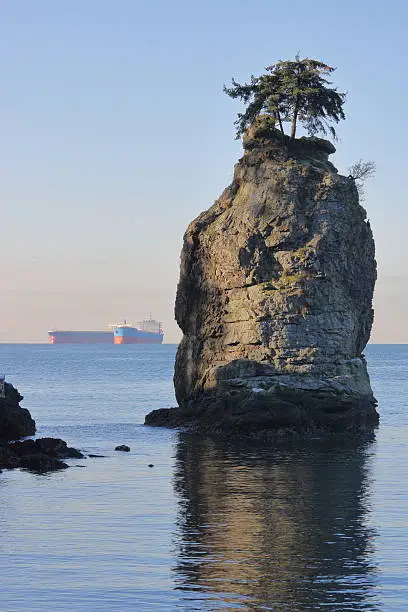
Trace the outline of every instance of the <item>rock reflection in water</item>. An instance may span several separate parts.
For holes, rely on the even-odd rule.
[[[177,463],[175,485],[179,501],[176,577],[178,588],[184,590],[188,610],[318,610],[379,610],[376,595],[376,568],[373,560],[374,532],[366,525],[370,504],[370,456],[374,445],[369,441],[315,441],[272,449],[270,445],[246,444],[200,437],[190,434],[180,434],[177,446]]]

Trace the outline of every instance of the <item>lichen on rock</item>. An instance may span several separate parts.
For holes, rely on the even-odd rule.
[[[174,380],[179,409],[172,413],[177,426],[184,421],[202,429],[221,428],[243,431],[287,427],[305,431],[316,427],[339,430],[370,426],[379,420],[363,353],[369,337],[373,319],[372,299],[376,275],[375,249],[372,233],[353,180],[339,174],[327,157],[336,150],[328,141],[315,138],[290,139],[276,130],[268,118],[260,117],[243,138],[244,155],[236,165],[233,180],[213,206],[192,222],[185,233],[175,311],[183,336],[177,352]],[[152,424],[168,424],[169,416],[161,413],[146,420]]]

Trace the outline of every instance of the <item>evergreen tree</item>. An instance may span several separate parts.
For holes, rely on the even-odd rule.
[[[330,123],[336,123],[345,118],[343,108],[345,93],[338,93],[336,88],[330,87],[332,83],[325,78],[336,70],[320,61],[307,58],[301,59],[297,55],[294,61],[282,61],[266,68],[267,73],[256,77],[251,75],[250,83],[241,84],[232,79],[232,87],[224,87],[224,92],[231,97],[240,99],[246,106],[245,113],[239,113],[235,125],[237,125],[237,137],[238,139],[261,113],[273,117],[281,132],[285,134],[283,124],[288,121],[291,125],[290,137],[294,140],[299,122],[311,136],[319,133],[326,135],[328,130],[335,140],[337,135],[334,128]]]

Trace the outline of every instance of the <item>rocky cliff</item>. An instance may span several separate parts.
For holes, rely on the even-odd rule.
[[[236,165],[232,183],[210,209],[193,221],[185,234],[175,312],[183,336],[177,355],[174,378],[176,394],[180,409],[167,414],[157,411],[146,419],[152,424],[189,422],[206,429],[223,427],[242,430],[288,428],[300,430],[320,427],[338,430],[363,427],[377,422],[378,417],[362,351],[368,341],[373,319],[372,298],[376,275],[373,237],[364,209],[360,206],[354,179],[340,175],[327,157],[336,150],[330,142],[315,138],[302,138],[292,141],[273,128],[266,118],[260,118],[244,137],[244,155]]]

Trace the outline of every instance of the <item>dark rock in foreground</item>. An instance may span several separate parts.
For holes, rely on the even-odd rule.
[[[48,438],[40,438],[35,440],[30,440],[18,441],[10,443],[9,447],[13,452],[19,456],[25,456],[40,453],[57,459],[70,458],[83,458],[84,456],[81,452],[74,448],[68,447],[66,442],[62,439]]]
[[[0,398],[0,439],[4,439],[9,440],[27,436],[35,435],[35,422],[32,418],[28,410],[20,407],[19,403],[23,398],[17,390],[10,384],[5,382],[5,398]]]
[[[162,427],[175,428],[193,425],[196,419],[195,414],[188,414],[182,411],[178,408],[170,408],[168,409],[164,408],[155,410],[146,415],[145,420],[145,425]]]
[[[174,381],[179,409],[151,413],[146,419],[147,424],[176,426],[185,425],[206,431],[219,428],[240,432],[287,429],[305,432],[315,428],[348,431],[376,425],[378,417],[363,352],[370,335],[373,318],[372,300],[376,274],[373,237],[353,179],[340,175],[327,157],[336,150],[329,142],[314,138],[303,138],[293,141],[279,133],[261,118],[248,132],[244,139],[245,154],[235,167],[233,182],[213,205],[190,224],[185,233],[175,311],[183,336],[177,352]]]
[[[130,447],[126,445],[122,444],[124,445],[119,445],[115,447],[115,451],[128,452],[130,452]]]
[[[52,471],[69,467],[62,459],[71,458],[83,458],[84,456],[81,452],[73,448],[67,446],[66,442],[60,439],[48,438],[41,438],[36,440],[29,440],[10,442],[4,442],[0,447],[0,467],[9,469],[14,468],[23,468],[38,472]]]
[[[193,412],[187,412],[179,408],[160,409],[152,411],[145,418],[145,425],[157,427],[179,428],[185,431],[237,436],[262,437],[286,436],[291,437],[306,437],[325,434],[354,434],[360,431],[372,430],[378,423],[378,415],[375,409],[375,404],[367,405],[366,400],[362,399],[361,403],[356,402],[356,398],[352,398],[348,406],[345,402],[341,411],[337,405],[333,411],[328,404],[326,409],[304,405],[303,410],[297,405],[282,404],[278,407],[271,402],[266,405],[264,411],[259,416],[259,406],[245,414],[233,410],[225,411],[219,416],[214,412],[204,412],[200,414]],[[293,418],[293,413],[297,414],[297,419]]]
[[[73,448],[68,447],[64,440],[51,438],[42,438],[35,440],[28,440],[18,441],[19,438],[35,435],[35,423],[28,410],[20,407],[19,403],[23,398],[11,384],[5,383],[6,398],[0,398],[0,469],[24,468],[37,472],[44,472],[67,468],[69,466],[61,459],[70,458],[82,458],[83,454]]]

